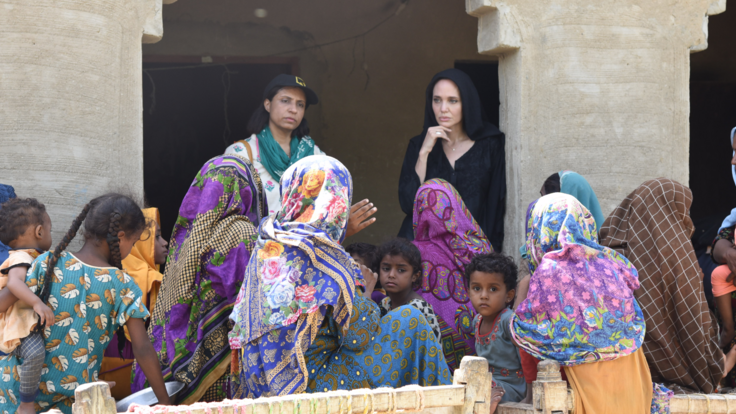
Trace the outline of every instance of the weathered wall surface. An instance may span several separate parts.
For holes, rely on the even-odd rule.
[[[378,222],[348,242],[362,240],[377,242],[396,235],[404,216],[398,204],[398,178],[408,140],[421,132],[423,122],[424,92],[427,84],[436,72],[453,66],[456,60],[494,60],[493,57],[478,55],[476,46],[477,20],[465,13],[462,2],[442,0],[412,0],[395,16],[400,4],[398,0],[351,2],[339,0],[283,0],[273,4],[247,0],[181,0],[164,8],[166,34],[160,43],[144,46],[144,55],[245,56],[298,56],[301,76],[320,95],[320,104],[309,108],[307,115],[315,142],[328,153],[340,159],[352,172],[355,184],[355,200],[368,197],[379,207]],[[392,15],[386,23],[363,37],[320,47],[304,50],[308,47],[361,34]],[[254,9],[265,6],[269,15],[263,19],[254,18]]]
[[[466,0],[467,12],[479,18],[478,49],[482,53],[499,57],[501,92],[501,129],[506,132],[509,197],[506,220],[506,242],[513,246],[523,242],[524,216],[528,203],[537,198],[543,180],[553,172],[568,169],[582,173],[596,190],[605,214],[610,213],[624,197],[645,180],[663,175],[687,184],[689,148],[689,58],[691,52],[704,49],[707,45],[707,15],[719,13],[725,9],[725,0],[715,2],[711,0],[642,2],[634,0],[612,2],[591,2],[587,0]]]
[[[142,194],[141,40],[155,41],[161,37],[161,0],[71,0],[57,3],[40,0],[2,0],[0,4],[0,170],[0,182],[13,185],[20,197],[35,197],[46,204],[52,218],[55,243],[59,241],[84,204],[93,197],[110,190],[124,190],[138,197]]]

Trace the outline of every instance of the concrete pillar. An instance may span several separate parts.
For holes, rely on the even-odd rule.
[[[0,0],[0,183],[14,185],[17,195],[36,197],[46,204],[53,221],[54,243],[58,242],[82,207],[89,199],[111,190],[125,191],[142,199],[143,194],[141,42],[157,42],[163,34],[161,16],[162,0]]]
[[[524,221],[527,204],[537,198],[544,178],[563,169],[577,171],[587,178],[596,191],[605,214],[610,213],[626,195],[647,179],[663,176],[688,184],[689,170],[689,54],[707,48],[707,17],[725,11],[725,0],[598,1],[584,0],[466,0],[466,11],[479,19],[478,48],[480,53],[498,56],[501,93],[501,128],[506,134],[508,196],[505,242],[507,253],[518,255],[516,248],[524,242]]]

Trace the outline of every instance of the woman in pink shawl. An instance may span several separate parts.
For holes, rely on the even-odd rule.
[[[487,238],[466,207],[456,189],[444,179],[433,179],[425,182],[419,189],[416,195],[413,216],[413,224],[415,235],[414,243],[420,250],[422,257],[423,279],[422,285],[418,292],[433,308],[439,319],[441,331],[441,344],[449,367],[453,370],[458,366],[463,356],[475,354],[472,320],[475,314],[469,299],[463,280],[464,267],[475,255],[489,253],[494,251]]]

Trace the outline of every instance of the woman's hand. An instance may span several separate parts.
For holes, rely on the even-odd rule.
[[[376,218],[371,218],[371,216],[377,212],[377,208],[371,204],[367,198],[351,206],[346,233],[346,238],[352,236],[361,231],[376,221]]]
[[[377,274],[367,267],[363,265],[359,265],[365,282],[365,290],[364,297],[370,298],[373,291],[377,282],[378,276]]]
[[[433,149],[438,139],[443,139],[449,142],[450,140],[448,135],[452,130],[452,129],[440,126],[427,128],[428,130],[421,148],[420,151],[420,157],[422,156],[426,157]]]
[[[427,159],[434,147],[438,139],[442,139],[450,141],[448,134],[452,129],[440,126],[429,127],[423,143],[419,151],[419,153],[415,167],[415,171],[419,179],[419,183],[423,183],[425,181],[427,166]]]
[[[171,401],[166,388],[157,354],[153,347],[148,336],[143,320],[138,318],[129,318],[126,323],[131,339],[134,355],[149,383],[160,405],[171,405]]]

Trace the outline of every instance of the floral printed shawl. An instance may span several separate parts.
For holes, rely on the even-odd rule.
[[[556,360],[563,365],[570,366],[588,362],[611,360],[633,353],[641,346],[645,333],[645,324],[641,310],[632,293],[639,287],[637,271],[627,259],[614,251],[597,243],[596,223],[589,211],[570,195],[555,193],[538,199],[530,217],[527,235],[527,247],[532,274],[528,296],[520,305],[511,323],[512,333],[518,345],[536,358]]]
[[[308,377],[304,354],[314,339],[328,310],[332,308],[332,317],[345,331],[348,327],[359,270],[340,244],[346,230],[352,194],[352,178],[347,169],[336,159],[322,155],[303,158],[287,170],[281,178],[282,206],[280,211],[264,220],[260,227],[256,248],[248,266],[237,304],[231,316],[236,325],[230,335],[231,347],[236,349],[254,341],[258,343],[260,354],[243,355],[243,368],[248,367],[248,372],[240,373],[256,396],[277,396],[303,392],[306,388]]]
[[[432,179],[424,183],[419,189],[415,199],[413,223],[415,234],[414,243],[422,254],[423,281],[420,293],[423,298],[432,305],[437,315],[466,341],[470,349],[474,350],[473,328],[472,322],[474,315],[465,286],[463,276],[465,267],[475,255],[489,253],[494,250],[482,230],[465,206],[461,197],[453,186],[443,179]],[[455,361],[459,364],[461,358]]]
[[[187,404],[202,400],[221,400],[221,386],[213,386],[229,370],[230,354],[227,338],[229,327],[228,317],[234,305],[256,237],[256,226],[266,209],[261,199],[262,190],[260,179],[246,160],[238,156],[224,155],[209,160],[198,173],[183,200],[170,242],[169,253],[161,288],[148,332],[160,361],[165,380],[175,380],[185,383],[186,387],[178,394],[179,402]],[[132,388],[136,391],[144,387],[145,375],[137,366]]]

